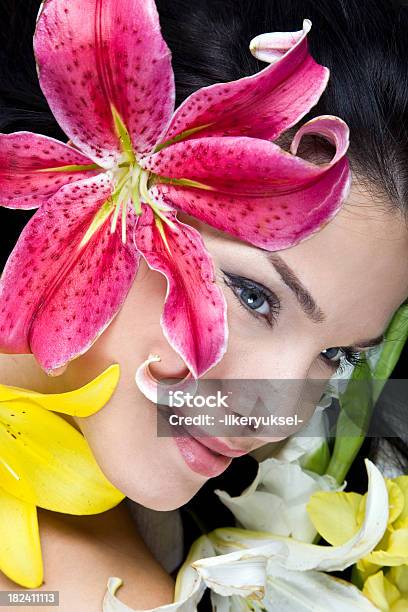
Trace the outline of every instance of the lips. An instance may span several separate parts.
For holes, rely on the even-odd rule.
[[[228,445],[218,438],[212,437],[205,437],[207,438],[199,439],[200,443],[216,453],[224,455],[231,458],[239,457],[245,455],[248,451],[237,449],[230,448]]]
[[[179,424],[171,426],[171,432],[168,428],[169,418],[168,419],[169,407],[163,406],[158,411],[158,418],[167,424],[165,430],[167,434],[172,436],[184,461],[192,471],[208,478],[216,477],[225,471],[231,463],[233,458],[239,457],[248,454],[249,450],[235,449],[231,447],[219,438],[211,436],[206,429],[195,425],[187,427]],[[183,411],[179,409],[177,415],[183,415]],[[169,411],[173,414],[176,412]],[[191,432],[195,432],[193,436]]]
[[[174,439],[179,451],[185,462],[191,470],[205,477],[210,478],[217,476],[223,473],[232,462],[232,458],[222,454],[213,451],[193,437],[188,435],[184,436],[175,436]]]
[[[177,435],[174,435],[174,439],[181,455],[188,466],[193,471],[209,478],[217,476],[224,472],[231,463],[234,457],[243,456],[248,451],[233,449],[218,438],[207,436],[203,438],[199,438],[192,436],[184,427],[177,427]],[[193,430],[197,431],[196,426]]]

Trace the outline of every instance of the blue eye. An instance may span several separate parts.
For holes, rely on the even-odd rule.
[[[333,347],[324,350],[320,354],[322,359],[327,365],[327,362],[334,371],[340,368],[340,373],[345,369],[342,366],[342,361],[348,364],[355,366],[361,365],[364,361],[362,354],[358,352],[352,350],[346,347]]]
[[[325,358],[330,361],[334,361],[338,362],[343,355],[344,354],[341,348],[337,347],[333,347],[322,351],[321,355],[322,354],[324,354]]]
[[[268,315],[270,311],[270,306],[264,293],[258,289],[248,288],[242,289],[240,288],[236,291],[244,305],[252,310],[254,310],[261,314]]]
[[[254,316],[259,318],[271,326],[275,323],[280,311],[280,303],[279,298],[263,285],[249,279],[223,271],[224,277],[224,281],[228,287],[232,290],[237,299],[239,304]]]

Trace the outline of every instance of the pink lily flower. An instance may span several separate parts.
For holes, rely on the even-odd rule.
[[[123,303],[137,273],[141,256],[168,279],[168,289],[161,321],[163,332],[173,348],[180,354],[194,377],[200,377],[217,363],[225,353],[228,334],[225,297],[215,281],[213,262],[198,231],[176,219],[179,210],[265,250],[287,249],[318,231],[338,212],[349,190],[350,174],[347,160],[348,128],[340,119],[328,116],[311,121],[300,129],[288,154],[272,141],[303,117],[315,105],[327,85],[329,72],[309,55],[307,41],[309,21],[301,32],[268,37],[273,63],[254,76],[203,88],[192,95],[174,112],[175,89],[170,52],[162,37],[154,0],[44,0],[33,39],[40,84],[55,117],[71,144],[28,132],[0,135],[0,204],[15,209],[39,208],[20,236],[0,280],[0,352],[33,353],[44,370],[50,373],[86,351],[113,319]],[[332,162],[318,166],[295,156],[299,142],[305,133],[323,134],[337,149]]]

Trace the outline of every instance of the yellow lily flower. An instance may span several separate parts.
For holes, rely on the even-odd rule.
[[[43,394],[0,384],[0,570],[16,583],[29,588],[35,588],[41,585],[43,580],[43,567],[36,507],[59,512],[78,515],[95,514],[108,510],[118,504],[124,497],[105,477],[96,462],[82,434],[55,412],[84,417],[97,412],[108,402],[118,383],[120,372],[119,365],[113,365],[94,380],[80,389],[64,394]]]
[[[384,576],[384,571],[380,571],[368,578],[364,584],[363,593],[377,608],[383,612],[406,612],[408,609],[408,565],[391,568]]]
[[[357,569],[362,581],[379,571],[379,567],[397,567],[408,563],[408,476],[400,476],[393,479],[386,479],[389,501],[389,517],[387,527],[383,537],[374,549],[357,563]],[[355,493],[335,492],[318,492],[312,495],[307,507],[310,518],[320,535],[332,545],[340,545],[357,532],[363,520],[366,497]],[[375,584],[380,581],[378,577]]]

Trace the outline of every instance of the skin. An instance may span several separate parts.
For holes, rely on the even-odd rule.
[[[217,280],[225,294],[228,306],[229,338],[228,350],[220,363],[205,376],[210,378],[319,380],[323,386],[337,368],[339,355],[331,351],[330,362],[320,353],[330,348],[354,345],[358,340],[378,336],[384,332],[393,314],[408,294],[408,232],[400,212],[396,209],[391,212],[374,202],[372,196],[355,180],[348,201],[334,219],[309,239],[278,254],[291,267],[325,314],[325,320],[318,322],[309,319],[262,251],[207,226],[183,214],[179,218],[199,229],[216,265]],[[206,477],[192,471],[185,462],[172,438],[156,436],[156,406],[145,398],[134,383],[135,370],[151,352],[161,355],[161,362],[152,365],[151,370],[156,377],[183,377],[187,371],[181,359],[172,349],[163,336],[159,321],[166,289],[165,278],[142,263],[138,276],[119,315],[88,352],[76,360],[56,379],[43,375],[31,356],[3,356],[1,382],[46,391],[67,391],[84,384],[112,363],[120,363],[122,374],[118,388],[109,404],[98,413],[86,419],[76,419],[76,425],[85,435],[104,473],[126,495],[144,506],[159,510],[175,509],[186,503],[204,484]],[[282,309],[272,327],[249,309],[225,283],[222,270],[239,275],[269,287],[280,299]],[[314,404],[309,402],[297,409],[299,396],[295,391],[285,403],[285,414],[298,412],[305,422],[313,414]],[[252,437],[226,439],[230,447],[251,451],[272,439]],[[268,308],[266,304],[259,309],[265,313]]]
[[[122,503],[114,509],[96,516],[72,516],[49,512],[44,510],[38,511],[42,549],[45,571],[45,579],[40,591],[59,591],[59,601],[58,612],[100,612],[108,578],[112,576],[120,576],[124,585],[118,590],[118,595],[123,603],[143,609],[149,609],[169,603],[174,599],[174,582],[159,565],[144,544],[136,530],[125,504]],[[25,589],[10,581],[0,571],[0,590],[25,591]],[[23,610],[43,610],[45,606],[34,606]]]

